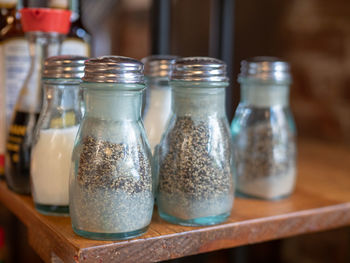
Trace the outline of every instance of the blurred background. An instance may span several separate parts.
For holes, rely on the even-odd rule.
[[[223,59],[230,67],[231,85],[228,91],[227,110],[230,122],[239,99],[239,87],[236,80],[241,60],[255,56],[277,56],[291,63],[293,79],[291,90],[291,104],[298,128],[299,136],[317,138],[350,145],[350,67],[350,2],[346,0],[293,0],[287,1],[269,0],[125,0],[80,0],[82,20],[85,27],[92,36],[91,56],[97,56],[110,54],[127,56],[139,59],[151,54],[165,53],[183,56],[213,56]],[[25,5],[46,5],[48,0],[26,0]]]
[[[239,100],[239,86],[236,80],[242,59],[257,56],[277,56],[291,63],[293,78],[291,90],[291,103],[297,126],[299,138],[316,139],[330,142],[350,145],[350,1],[346,0],[263,0],[99,0],[80,0],[82,24],[91,35],[91,55],[96,56],[112,54],[133,57],[139,59],[149,55],[158,53],[185,56],[213,56],[223,59],[228,65],[231,83],[227,93],[227,111],[230,122]],[[179,259],[171,262],[299,262],[304,263],[321,262],[350,262],[350,232],[349,227],[337,230],[276,241]],[[7,234],[7,244],[8,262],[41,262],[37,255],[28,247],[25,228],[5,208],[1,208],[0,224],[10,226],[13,232]],[[48,0],[26,0],[23,5],[48,6]]]
[[[225,60],[229,64],[231,80],[227,109],[230,122],[239,99],[239,87],[236,81],[242,59],[263,55],[280,57],[291,63],[294,80],[291,89],[291,103],[298,128],[299,136],[316,138],[350,145],[350,0],[292,0],[288,1],[270,0],[153,0],[106,0],[102,1],[82,0],[82,10],[83,22],[92,36],[92,56],[111,54],[128,56],[140,59],[153,53],[168,53],[183,56],[215,56]],[[162,14],[158,8],[162,8],[164,18],[159,18]]]

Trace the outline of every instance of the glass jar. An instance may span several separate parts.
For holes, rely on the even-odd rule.
[[[79,85],[84,72],[84,61],[88,58],[77,56],[59,56],[46,59],[43,71],[44,97],[45,98],[43,106],[36,128],[32,147],[30,172],[31,178],[32,193],[36,209],[42,213],[52,215],[68,215],[69,195],[69,178],[72,152],[81,117],[80,98]]]
[[[241,63],[241,72],[238,79],[241,85],[241,99],[232,122],[231,129],[233,138],[237,176],[236,190],[240,195],[264,199],[276,199],[288,196],[293,192],[296,178],[296,144],[295,140],[296,132],[293,117],[289,105],[289,87],[291,80],[288,63],[272,57],[256,57]]]
[[[141,108],[142,94],[144,89],[143,64],[131,58],[110,56],[91,59],[85,62],[85,72],[82,85],[84,90],[85,112],[73,151],[70,181],[70,214],[74,231],[79,235],[92,239],[111,240],[125,239],[141,235],[146,231],[151,219],[153,208],[154,198],[152,190],[151,153],[141,118]]]
[[[70,16],[71,12],[67,10],[53,10],[41,8],[26,8],[21,10],[21,15],[22,25],[29,43],[29,52],[31,59],[31,64],[30,69],[20,92],[13,112],[7,140],[6,158],[5,159],[6,181],[9,188],[14,191],[21,194],[30,194],[30,156],[34,130],[42,105],[43,98],[41,76],[43,63],[46,58],[60,53],[61,43],[64,37],[64,34],[68,32],[70,23]],[[60,22],[58,23],[49,22],[53,20]]]
[[[173,63],[175,62],[176,56],[158,55],[154,55],[141,59],[145,67],[145,75],[147,84],[146,99],[146,106],[144,120],[144,124],[152,152],[154,151],[155,146],[159,143],[169,117],[171,109],[171,90],[169,84],[169,79]]]
[[[174,65],[171,81],[172,93],[171,116],[156,153],[157,165],[156,170],[159,180],[157,196],[157,203],[160,216],[167,221],[177,224],[195,226],[216,224],[224,221],[229,217],[233,203],[234,193],[234,184],[233,179],[234,173],[232,144],[228,122],[225,109],[225,89],[228,85],[228,80],[226,76],[226,65],[221,61],[216,59],[203,57],[190,57],[177,60]]]

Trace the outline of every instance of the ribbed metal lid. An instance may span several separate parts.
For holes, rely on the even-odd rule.
[[[140,84],[144,84],[143,63],[137,60],[128,57],[118,56],[101,56],[103,57],[94,58],[90,59],[85,62],[85,73],[83,79],[86,82],[111,83]]]
[[[285,82],[291,81],[290,68],[288,63],[278,58],[274,57],[261,56],[259,57],[254,57],[250,59],[241,61],[241,71],[238,77],[239,81],[243,78],[247,78],[261,80],[265,80],[280,81]]]
[[[144,72],[145,76],[152,77],[170,77],[170,74],[172,70],[174,62],[178,58],[177,56],[167,55],[153,55],[146,57],[141,60],[144,64]]]
[[[43,78],[53,78],[74,79],[79,79],[83,77],[84,73],[84,62],[89,58],[82,56],[76,56],[64,55],[62,56],[55,56],[47,58],[44,63],[43,74]]]
[[[185,58],[179,59],[175,62],[171,76],[171,80],[193,81],[204,82],[228,82],[228,78],[226,72],[226,64],[222,61],[218,59],[207,57],[189,57]]]

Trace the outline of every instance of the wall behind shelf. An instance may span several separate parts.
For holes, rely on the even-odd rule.
[[[342,0],[327,1],[323,0],[298,0],[290,1],[268,0],[236,0],[234,18],[235,27],[234,38],[234,78],[231,82],[234,90],[232,99],[232,108],[236,108],[239,98],[239,90],[236,78],[239,71],[239,64],[242,59],[253,56],[260,55],[278,56],[285,59],[291,63],[294,79],[291,91],[292,107],[297,123],[300,136],[346,143],[350,145],[350,91],[348,87],[350,80],[350,2]],[[151,0],[132,0],[104,1],[82,0],[84,7],[84,21],[95,37],[94,44],[95,55],[112,54],[131,56],[139,59],[150,54],[150,16]],[[172,0],[171,50],[174,54],[186,56],[191,55],[207,55],[209,51],[209,34],[210,0]],[[106,10],[105,12],[91,10]]]

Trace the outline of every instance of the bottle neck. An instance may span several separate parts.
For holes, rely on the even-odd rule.
[[[225,109],[225,90],[224,86],[220,87],[198,87],[198,86],[191,88],[185,87],[173,86],[172,91],[172,100],[171,107],[173,113],[179,116],[192,116],[193,118],[222,117],[226,116]]]
[[[149,109],[162,110],[169,109],[170,111],[171,95],[171,89],[169,85],[169,81],[167,80],[156,78],[147,78],[148,91],[149,101]]]
[[[95,118],[103,120],[116,121],[137,121],[141,119],[141,112],[142,90],[128,91],[122,90],[118,90],[118,87],[112,90],[102,89],[94,89],[84,88],[84,99],[86,108],[85,116],[83,117],[90,118]],[[123,85],[122,83],[117,85]]]
[[[60,34],[56,33],[33,32],[25,33],[29,44],[29,52],[32,60],[35,66],[41,67],[41,66],[46,58],[60,54],[61,44],[64,36]]]
[[[256,107],[269,107],[278,106],[287,107],[289,104],[289,84],[270,83],[258,82],[244,82],[244,80],[241,84],[241,103],[242,103]]]
[[[41,107],[42,103],[42,80],[41,82],[42,67],[45,59],[51,56],[58,55],[60,52],[61,44],[63,37],[62,35],[55,33],[31,32],[26,34],[27,39],[29,43],[29,52],[31,60],[30,70],[29,71],[20,95],[19,103],[18,107],[24,111],[35,112],[40,112]]]
[[[70,0],[69,4],[69,8],[72,12],[72,22],[74,22],[80,19],[80,7],[81,5],[80,0]]]
[[[80,122],[81,118],[81,110],[79,100],[79,84],[77,81],[73,82],[74,81],[69,82],[69,83],[61,81],[61,83],[53,83],[49,81],[45,81],[44,86],[44,99],[43,111],[48,118],[46,121],[47,123],[47,128],[59,128],[68,127],[76,125]]]

